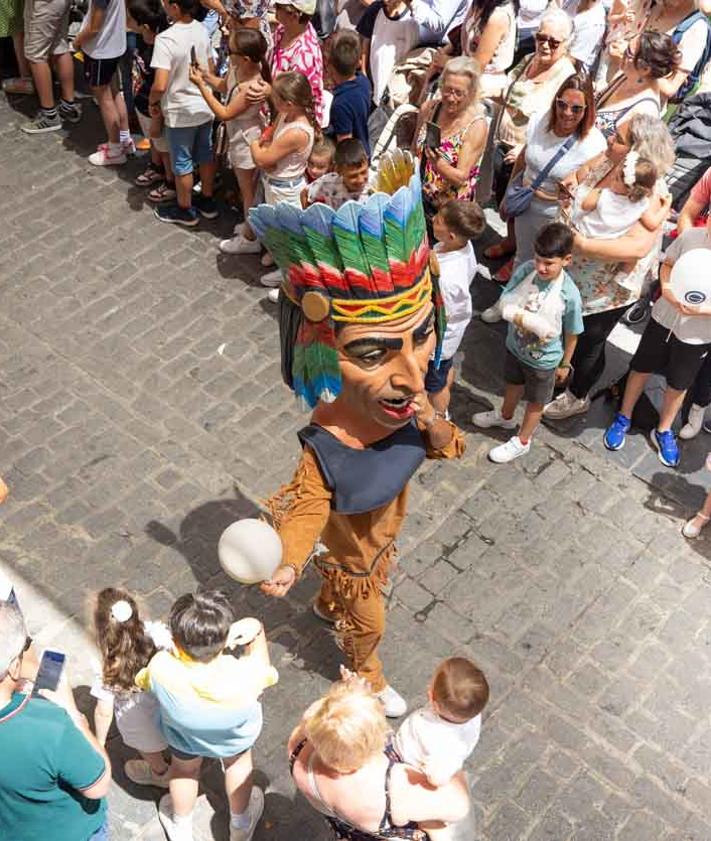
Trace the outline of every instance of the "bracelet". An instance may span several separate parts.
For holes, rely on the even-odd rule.
[[[572,367],[570,362],[561,362],[558,366],[559,369],[569,369]]]
[[[431,428],[435,423],[438,419],[445,420],[446,418],[444,413],[434,410],[432,418],[429,422],[423,420],[423,423],[427,429]]]

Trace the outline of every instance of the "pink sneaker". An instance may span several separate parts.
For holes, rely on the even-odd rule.
[[[126,164],[127,158],[123,150],[116,154],[112,154],[108,145],[100,147],[95,153],[90,155],[88,159],[91,164],[95,166],[114,166]]]

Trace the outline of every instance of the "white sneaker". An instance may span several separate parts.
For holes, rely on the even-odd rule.
[[[513,417],[509,419],[504,419],[501,414],[500,410],[495,409],[490,411],[475,413],[472,417],[472,421],[477,427],[481,428],[500,427],[506,429],[513,429],[517,427],[517,422]]]
[[[230,841],[251,841],[253,835],[257,825],[262,816],[264,808],[264,793],[259,787],[254,786],[251,791],[247,810],[250,817],[250,822],[248,828],[244,829],[235,827],[230,824]]]
[[[528,453],[530,449],[530,442],[524,445],[520,440],[518,436],[514,436],[507,442],[494,448],[489,452],[488,456],[491,461],[495,463],[502,464],[510,462]]]
[[[229,254],[259,254],[261,250],[261,246],[258,240],[248,240],[239,233],[230,239],[222,240],[219,244],[219,250],[224,253]]]
[[[267,250],[262,256],[260,262],[263,267],[267,268],[275,265],[274,260],[271,254]]]
[[[123,150],[117,153],[112,153],[108,146],[100,148],[95,152],[88,156],[88,162],[95,166],[113,166],[122,165],[127,162],[127,158]]]
[[[165,794],[160,800],[158,810],[158,818],[170,841],[194,841],[192,830],[192,819],[178,824],[174,823],[172,798],[171,800],[170,794]]]
[[[268,291],[267,296],[267,300],[273,303],[278,303],[280,295],[280,288],[273,288]]]
[[[280,269],[277,269],[264,275],[260,279],[261,285],[265,287],[280,287],[283,281],[283,275]]]
[[[145,785],[168,788],[170,775],[170,767],[162,774],[157,774],[144,759],[133,759],[127,761],[124,766],[125,773],[129,780],[138,785]]]
[[[383,703],[386,717],[393,718],[398,718],[404,715],[407,711],[407,703],[401,695],[388,684],[384,689],[374,695]]]
[[[679,438],[686,440],[692,439],[698,435],[702,427],[705,413],[705,407],[701,407],[695,404],[691,404],[686,423],[679,432]]]
[[[568,390],[564,390],[555,400],[545,405],[543,413],[544,417],[551,420],[562,420],[580,414],[587,412],[590,407],[590,399],[587,395],[585,398],[577,398]]]
[[[481,312],[480,319],[486,323],[496,323],[502,319],[502,314],[498,302]]]

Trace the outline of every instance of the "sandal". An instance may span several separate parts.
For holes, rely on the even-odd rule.
[[[157,204],[173,201],[177,198],[177,194],[174,188],[166,183],[163,183],[149,192],[146,197],[148,201]]]
[[[699,537],[703,529],[711,518],[698,511],[691,519],[686,522],[682,528],[682,535],[688,539],[695,539]],[[694,525],[698,518],[703,522],[701,526]]]
[[[134,181],[135,185],[141,187],[146,187],[164,180],[165,174],[164,169],[151,162],[148,165],[145,171],[137,176]]]
[[[515,253],[515,246],[507,245],[502,245],[507,240],[502,240],[502,241],[485,249],[483,253],[484,258],[491,260],[498,260],[513,256]]]

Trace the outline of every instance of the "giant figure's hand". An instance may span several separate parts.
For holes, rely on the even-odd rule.
[[[296,579],[296,572],[292,566],[283,565],[278,567],[271,579],[262,583],[261,586],[262,591],[268,595],[281,598],[290,590]]]

